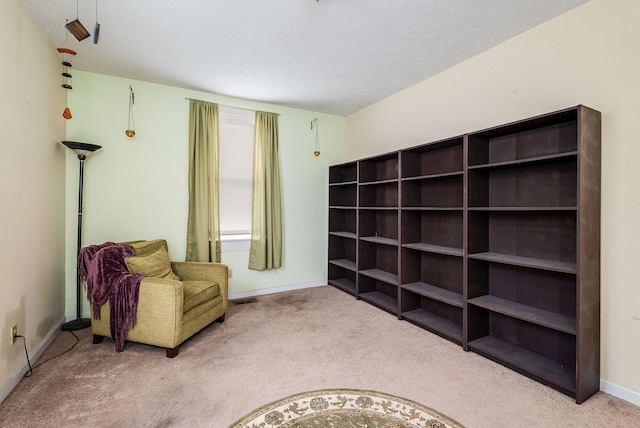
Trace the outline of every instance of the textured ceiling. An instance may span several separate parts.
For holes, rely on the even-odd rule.
[[[79,43],[70,35],[71,47],[79,53],[73,60],[75,69],[117,76],[345,116],[451,67],[522,32],[588,1],[584,0],[319,0],[110,0],[98,0],[98,21],[101,25],[99,44],[94,45],[91,37]],[[76,14],[76,0],[22,0],[55,47],[60,46],[65,38],[65,19],[74,20],[77,16],[92,35],[96,17],[96,0],[79,0]]]

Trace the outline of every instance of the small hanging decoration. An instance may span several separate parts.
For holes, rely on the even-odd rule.
[[[100,33],[100,25],[98,21],[98,0],[96,0],[95,6],[96,14],[96,22],[94,28],[93,44],[98,44]]]
[[[314,156],[318,157],[320,154],[319,139],[318,122],[318,118],[316,118],[311,121],[311,130],[314,130],[314,126],[315,128],[315,145]]]
[[[79,0],[77,0],[76,3],[77,9],[76,18],[74,21],[65,23],[65,26],[69,32],[71,32],[78,41],[82,41],[91,35],[89,33],[82,23],[81,24],[78,18],[79,14]]]
[[[126,136],[131,138],[135,136],[135,127],[133,111],[134,99],[134,93],[132,88],[130,85],[129,90],[129,104],[128,123],[128,127],[125,132]]]
[[[68,32],[61,46],[57,48],[58,53],[62,55],[62,61],[63,71],[61,74],[62,78],[62,82],[61,87],[67,90],[73,89],[71,83],[72,76],[69,72],[71,67],[72,69],[71,57],[76,55],[78,53],[71,48],[64,46],[69,44],[68,36]],[[70,110],[67,105],[63,113],[63,117],[67,120],[73,118]]]

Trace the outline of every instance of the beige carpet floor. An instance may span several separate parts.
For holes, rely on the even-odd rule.
[[[224,324],[214,323],[183,344],[179,357],[166,359],[164,350],[130,342],[123,353],[116,353],[111,342],[93,345],[89,329],[80,332],[81,341],[74,350],[37,368],[32,377],[23,379],[0,406],[0,427],[203,427],[224,428],[258,407],[283,397],[306,391],[329,388],[356,388],[380,391],[413,400],[447,415],[468,427],[640,427],[640,408],[602,392],[578,406],[568,397],[477,355],[465,352],[458,346],[331,287],[319,287],[270,295],[231,304]],[[76,340],[68,333],[61,333],[40,359],[43,360],[68,348]]]

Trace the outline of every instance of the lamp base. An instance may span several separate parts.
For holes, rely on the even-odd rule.
[[[67,322],[62,325],[61,328],[64,331],[70,331],[81,330],[87,328],[91,326],[91,319],[79,318],[78,319]]]

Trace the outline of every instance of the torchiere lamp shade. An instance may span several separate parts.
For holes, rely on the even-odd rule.
[[[62,141],[62,144],[72,150],[78,157],[83,156],[84,158],[91,153],[98,150],[102,148],[101,146],[93,144],[81,142],[69,141]]]

